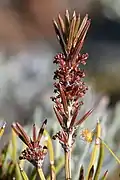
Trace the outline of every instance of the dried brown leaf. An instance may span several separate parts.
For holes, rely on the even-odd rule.
[[[91,109],[86,113],[85,114],[80,120],[76,121],[75,126],[77,126],[84,122],[86,119],[86,118],[90,116],[94,110],[94,108]]]
[[[43,134],[45,127],[47,123],[47,118],[43,123],[40,129],[38,134],[37,141],[39,143]]]
[[[74,32],[75,28],[76,20],[76,16],[75,11],[74,11],[72,20],[70,25],[70,29],[68,41],[67,48],[68,54],[69,54],[73,45]]]
[[[78,41],[75,48],[74,49],[72,57],[73,61],[73,65],[74,63],[75,65],[76,59],[79,53],[83,46],[84,40],[90,25],[90,20],[88,20],[86,24],[85,28]]]
[[[68,106],[67,101],[63,88],[61,84],[59,84],[60,90],[60,95],[62,102],[65,114],[67,115],[68,113]]]
[[[55,106],[53,106],[54,111],[59,122],[61,127],[63,126],[63,118],[60,114],[58,110],[57,110]]]
[[[53,22],[53,24],[57,37],[63,51],[66,57],[67,54],[66,51],[66,47],[65,42],[62,36],[57,23],[54,19]]]
[[[74,33],[74,38],[75,38],[80,26],[80,15],[79,13],[76,21],[76,23]],[[74,48],[74,43],[73,46]]]
[[[88,20],[88,15],[87,13],[83,20],[80,26],[78,31],[74,40],[74,47],[75,47],[82,32]]]

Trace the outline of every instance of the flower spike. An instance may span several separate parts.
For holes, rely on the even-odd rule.
[[[48,120],[45,120],[42,125],[39,131],[38,136],[37,138],[36,127],[34,123],[33,128],[33,136],[32,136],[33,138],[28,137],[22,126],[18,123],[13,123],[12,126],[13,129],[18,136],[27,146],[27,148],[21,152],[21,155],[19,157],[20,160],[25,159],[29,161],[31,163],[37,168],[41,168],[45,157],[47,153],[47,148],[46,146],[42,146],[40,143],[41,138],[43,134],[47,121]]]

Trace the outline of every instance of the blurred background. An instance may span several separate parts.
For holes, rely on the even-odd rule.
[[[96,92],[105,92],[110,99],[109,107],[111,111],[113,111],[120,99],[120,24],[120,0],[50,0],[8,0],[0,0],[0,117],[9,123],[5,133],[8,133],[11,122],[15,121],[19,121],[24,124],[32,123],[34,117],[38,116],[37,121],[41,121],[45,118],[52,119],[53,115],[51,104],[51,100],[49,98],[52,94],[52,85],[53,81],[52,79],[53,71],[55,67],[52,65],[52,61],[55,54],[60,51],[52,25],[52,19],[56,17],[58,13],[64,14],[65,9],[69,9],[71,13],[74,10],[81,13],[83,17],[87,12],[92,20],[92,24],[89,31],[83,51],[89,53],[89,59],[86,68],[88,75],[88,79],[95,89]],[[116,174],[116,178],[119,178],[119,173],[117,170]],[[117,142],[119,145],[120,141],[118,137]]]

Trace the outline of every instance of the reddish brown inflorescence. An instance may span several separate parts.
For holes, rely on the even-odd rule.
[[[84,82],[85,72],[80,67],[80,65],[85,65],[88,58],[88,54],[81,54],[81,49],[83,45],[86,34],[90,25],[90,21],[87,14],[81,23],[79,14],[78,17],[74,11],[72,18],[70,20],[70,16],[68,11],[66,11],[65,17],[64,21],[59,14],[58,19],[58,25],[56,21],[53,22],[56,34],[62,49],[63,53],[60,53],[56,55],[53,62],[57,65],[57,69],[54,73],[54,81],[55,79],[54,87],[55,87],[54,91],[55,95],[52,99],[53,100],[55,104],[53,108],[58,120],[61,127],[62,127],[62,131],[58,132],[54,137],[55,138],[53,139],[58,138],[60,143],[61,143],[65,151],[69,151],[69,150],[72,146],[75,140],[77,126],[83,122],[92,112],[93,110],[88,111],[81,119],[77,121],[76,119],[80,108],[83,103],[83,101],[82,100],[88,88],[85,84]]]
[[[45,125],[46,127],[47,120],[45,120],[42,125],[39,131],[38,135],[37,137],[36,131],[36,127],[37,126],[33,125],[33,137],[32,139],[28,137],[28,136],[21,125],[18,123],[13,123],[12,126],[13,129],[18,136],[27,146],[28,147],[24,150],[22,152],[19,158],[20,160],[25,159],[29,161],[31,163],[37,168],[41,168],[45,157],[47,153],[47,147],[45,146],[40,145],[40,141],[42,137],[44,131]]]

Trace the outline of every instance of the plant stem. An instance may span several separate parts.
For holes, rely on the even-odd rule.
[[[65,150],[65,175],[66,179],[65,177],[66,180],[71,180],[71,151],[67,152]]]
[[[43,172],[41,168],[36,169],[38,170],[38,175],[39,173],[40,180],[46,180]]]

